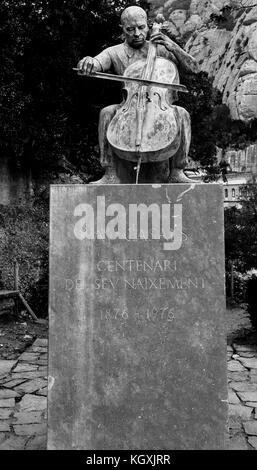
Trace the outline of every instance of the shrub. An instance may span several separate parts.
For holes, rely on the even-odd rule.
[[[247,279],[246,288],[246,301],[248,306],[248,310],[250,317],[252,325],[256,330],[257,328],[257,274],[253,274]]]

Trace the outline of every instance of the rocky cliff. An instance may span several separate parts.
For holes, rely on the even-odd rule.
[[[227,105],[232,119],[241,121],[250,125],[257,116],[257,0],[170,0],[166,1],[160,0],[148,0],[152,5],[153,10],[164,14],[165,18],[169,23],[170,32],[177,38],[183,39],[186,50],[197,59],[200,70],[205,71],[213,80],[213,84],[222,94],[223,103]],[[239,167],[247,168],[247,171],[257,173],[256,163],[257,159],[257,143],[237,151],[227,151],[226,158],[230,165],[232,171],[240,171]],[[233,164],[234,160],[238,165]]]
[[[198,61],[201,70],[207,72],[210,77],[214,78],[214,86],[223,93],[223,102],[228,105],[232,119],[241,120],[245,122],[249,122],[257,117],[257,0],[169,0],[165,2],[154,0],[150,0],[156,10],[161,11],[169,22],[170,29],[175,37],[182,37],[187,41],[186,48]]]

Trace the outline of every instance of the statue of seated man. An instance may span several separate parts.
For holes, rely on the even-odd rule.
[[[89,75],[93,72],[104,72],[111,71],[118,75],[123,75],[126,68],[139,59],[146,59],[149,45],[149,41],[146,38],[149,31],[146,12],[140,7],[132,6],[125,9],[121,16],[121,24],[123,32],[124,42],[115,46],[109,47],[93,58],[87,56],[78,62],[79,73]],[[189,150],[191,138],[191,123],[189,113],[182,107],[176,106],[179,117],[181,128],[181,139],[180,146],[176,154],[171,157],[167,162],[149,163],[145,165],[152,165],[154,174],[160,174],[160,182],[190,182],[183,171],[187,164]],[[106,135],[108,127],[117,110],[120,105],[114,104],[101,110],[99,120],[98,134],[99,138],[100,158],[100,162],[106,171],[104,177],[98,182],[102,183],[120,183],[115,167],[115,156],[110,148]],[[186,52],[163,32],[158,32],[151,35],[151,40],[157,44],[157,55],[165,58],[173,62],[177,66],[179,71],[184,69],[197,72],[197,65],[195,59]],[[177,94],[175,91],[172,95],[177,100]],[[148,182],[158,182],[158,175],[156,180]],[[160,167],[164,164],[164,170]],[[166,177],[162,176],[166,171]]]

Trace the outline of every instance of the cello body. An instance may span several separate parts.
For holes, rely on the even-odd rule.
[[[136,162],[140,159],[142,163],[163,161],[168,159],[177,152],[180,144],[180,123],[177,108],[172,105],[176,95],[174,91],[156,86],[143,86],[136,83],[130,83],[125,87],[126,93],[126,99],[118,109],[107,130],[107,138],[110,146],[115,155],[121,158],[129,161]],[[152,80],[164,83],[166,82],[179,84],[179,76],[177,68],[175,64],[167,59],[156,56],[150,58],[151,62],[149,66],[149,57],[147,60],[139,60],[129,66],[124,73],[124,83],[126,76],[137,78],[149,78]],[[149,44],[153,49],[152,53],[156,54],[156,46]]]

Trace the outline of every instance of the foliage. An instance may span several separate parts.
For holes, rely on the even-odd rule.
[[[190,113],[192,125],[192,140],[190,150],[190,156],[193,160],[201,162],[201,166],[208,169],[210,175],[219,171],[215,157],[217,151],[217,147],[224,149],[229,148],[239,149],[244,148],[251,143],[256,142],[257,124],[257,119],[252,120],[249,125],[241,121],[231,120],[229,108],[222,101],[222,93],[212,86],[213,82],[204,71],[197,74],[184,73],[181,79],[182,83],[186,85],[189,91],[189,95],[180,96],[179,104],[187,109]]]
[[[225,29],[229,31],[231,31],[234,29],[236,22],[235,18],[233,14],[233,7],[230,5],[225,5],[220,9],[218,13],[212,13],[210,16],[210,21],[214,22],[218,28]]]
[[[233,207],[225,209],[225,244],[226,262],[227,272],[229,269],[229,265],[232,261],[235,267],[239,272],[243,273],[253,268],[257,268],[257,184],[250,184],[245,188],[245,192],[241,204],[241,208]]]
[[[40,316],[47,316],[48,290],[48,258],[49,236],[48,211],[45,205],[42,201],[38,200],[32,205],[28,205],[6,206],[0,205],[0,279],[0,289],[13,289],[14,285],[14,276],[13,271],[14,265],[14,261],[18,260],[20,276],[20,282],[19,286],[21,291],[31,307]]]
[[[184,94],[180,97],[179,104],[187,109],[190,113],[192,125],[192,140],[190,150],[190,157],[194,160],[200,162],[202,167],[209,167],[210,169],[215,162],[216,148],[218,143],[214,129],[216,125],[215,110],[218,104],[220,105],[222,98],[221,94],[212,87],[212,82],[204,71],[197,74],[189,73],[184,72],[181,78],[181,82],[186,85],[189,91],[188,95]]]
[[[256,294],[257,288],[257,278],[256,274],[253,274],[248,280],[247,284],[246,293],[246,299],[248,306],[248,311],[250,315],[251,322],[254,328],[257,330],[257,298]]]
[[[130,3],[123,0],[33,0],[2,0],[0,7],[1,24],[0,32],[2,64],[0,78],[0,116],[2,124],[2,132],[0,140],[0,151],[11,158],[35,169],[55,167],[56,162],[64,157],[76,164],[84,164],[86,172],[91,172],[91,167],[99,165],[95,162],[96,128],[99,108],[108,102],[106,87],[96,81],[80,79],[72,69],[82,56],[95,54],[108,45],[117,42],[120,33],[119,24],[120,10]]]
[[[241,303],[245,302],[246,293],[246,289],[249,276],[243,274],[233,269],[233,300],[237,303]],[[231,276],[231,270],[226,271],[226,297],[227,299],[232,298],[231,285],[232,281]]]
[[[257,295],[256,297],[257,283],[256,269],[257,267],[257,184],[249,184],[245,189],[241,203],[241,207],[233,207],[225,209],[225,244],[226,266],[226,283],[227,295],[231,294],[230,290],[231,280],[231,264],[233,264],[234,270],[234,299],[238,302],[245,301],[248,305],[248,309],[252,325],[257,329]]]

